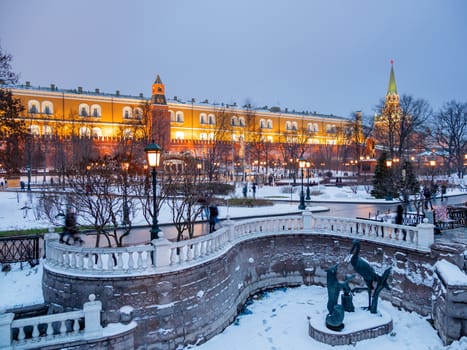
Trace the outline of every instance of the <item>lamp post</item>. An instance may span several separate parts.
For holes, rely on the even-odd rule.
[[[160,146],[154,143],[150,143],[152,144],[147,145],[144,150],[146,154],[148,163],[151,168],[152,166],[152,177],[153,199],[153,221],[152,226],[150,230],[151,236],[151,240],[159,238],[158,233],[161,231],[158,224],[157,214],[157,194],[156,190],[157,184],[157,178],[156,167],[158,167],[160,162],[161,148]]]
[[[306,200],[310,200],[311,199],[310,194],[310,170],[311,164],[308,160],[306,163],[307,173],[307,183],[306,196]]]
[[[436,161],[434,160],[430,160],[429,163],[431,170],[431,184],[435,183],[434,182],[434,174],[436,165]]]
[[[303,210],[306,208],[305,201],[304,189],[303,184],[304,172],[304,168],[306,165],[306,161],[301,157],[299,160],[299,167],[301,170],[301,183],[300,202],[298,208],[299,210]]]

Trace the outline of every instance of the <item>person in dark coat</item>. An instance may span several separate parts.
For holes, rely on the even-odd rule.
[[[404,210],[402,205],[400,203],[397,207],[396,211],[395,224],[400,225],[404,224],[403,223],[403,212]],[[407,232],[406,230],[402,230],[403,238],[404,242],[406,239]]]
[[[217,206],[215,203],[212,203],[209,207],[209,233],[211,233],[215,231],[215,225],[218,220],[218,216],[219,214]]]

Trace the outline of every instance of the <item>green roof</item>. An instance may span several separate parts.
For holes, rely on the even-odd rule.
[[[388,88],[387,94],[393,93],[397,94],[397,89],[396,84],[394,71],[392,61],[391,63],[391,67],[389,83]]]

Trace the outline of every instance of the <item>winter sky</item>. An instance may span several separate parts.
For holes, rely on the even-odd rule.
[[[53,82],[60,88],[75,88],[81,85],[85,91],[100,88],[102,92],[138,95],[141,91],[147,97],[157,73],[166,85],[167,96],[216,102],[277,106],[347,117],[356,109],[372,116],[377,104],[387,91],[391,58],[395,60],[395,71],[399,93],[427,99],[435,109],[450,99],[465,101],[467,68],[466,22],[467,4],[464,0],[400,0],[384,1],[362,0],[348,1],[326,0],[246,0],[228,1],[206,0],[151,1],[101,0],[62,1],[58,0],[1,0],[0,5],[0,46],[14,56],[13,70],[21,75],[20,82],[30,81],[33,86],[48,86]]]

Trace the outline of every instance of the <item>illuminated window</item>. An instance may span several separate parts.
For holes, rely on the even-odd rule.
[[[37,136],[40,135],[40,130],[39,126],[35,125],[31,125],[30,127],[30,131],[31,135]]]
[[[49,101],[45,101],[43,102],[42,103],[42,113],[45,114],[53,114],[53,104]]]
[[[141,108],[137,107],[135,108],[134,109],[134,114],[135,118],[140,119],[142,119],[143,115],[143,110]]]
[[[79,132],[79,136],[82,137],[90,137],[91,135],[90,129],[87,127],[80,127]]]
[[[268,119],[267,122],[267,127],[268,129],[272,129],[273,127],[273,125],[272,120]]]
[[[184,121],[184,113],[181,111],[177,111],[176,114],[176,122],[181,123],[185,122]]]
[[[244,125],[245,127],[245,121],[243,117],[240,117],[239,120],[239,125],[243,127]]]
[[[85,117],[89,116],[89,106],[86,104],[80,104],[79,107],[79,115],[83,117]]]
[[[260,127],[261,129],[265,128],[265,121],[266,120],[262,119],[260,121]]]
[[[205,133],[200,133],[200,140],[207,140],[207,134]]]
[[[28,103],[28,109],[29,113],[30,113],[34,114],[39,112],[39,102],[35,100],[29,100]]]
[[[170,121],[173,122],[175,121],[175,113],[171,110],[169,110],[170,116]]]
[[[51,126],[45,125],[43,127],[43,134],[49,136],[51,136],[53,132],[53,130]]]
[[[205,113],[201,113],[200,116],[200,124],[206,124],[207,122],[207,115]]]
[[[213,114],[209,114],[208,117],[208,122],[211,126],[212,125],[216,124],[216,119],[214,115]]]
[[[127,106],[123,108],[123,117],[124,119],[128,119],[132,118],[132,108]]]
[[[179,131],[180,132],[176,132],[175,134],[175,138],[178,140],[183,140],[184,138],[184,133]]]
[[[91,106],[91,115],[94,117],[100,117],[101,115],[101,106],[96,104],[95,104]]]
[[[96,127],[92,128],[92,137],[102,137],[102,130],[99,128]]]

